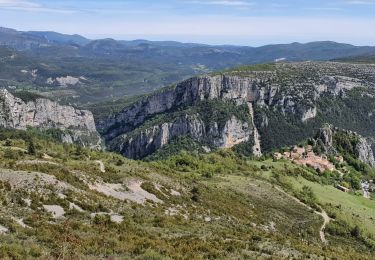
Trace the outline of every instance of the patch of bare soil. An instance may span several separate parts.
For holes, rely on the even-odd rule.
[[[144,190],[141,186],[143,182],[141,181],[131,181],[125,186],[122,184],[113,184],[101,182],[97,182],[93,184],[88,184],[89,188],[97,191],[108,196],[121,200],[128,200],[140,204],[144,204],[148,200],[158,203],[163,203],[163,201],[159,199],[154,195]]]

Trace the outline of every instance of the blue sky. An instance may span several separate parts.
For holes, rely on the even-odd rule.
[[[60,0],[56,1],[36,0],[0,0],[0,26],[14,28],[20,30],[51,30],[69,34],[78,33],[90,38],[98,38],[133,39],[140,38],[154,40],[175,40],[187,42],[197,42],[215,44],[231,44],[257,46],[274,43],[305,42],[321,40],[331,40],[362,45],[375,45],[375,0],[257,0],[108,0],[104,1],[86,0]]]

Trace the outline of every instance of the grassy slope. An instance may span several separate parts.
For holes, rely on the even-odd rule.
[[[297,179],[291,179],[296,188],[301,188],[305,185],[311,187],[315,193],[318,197],[319,202],[323,204],[332,204],[334,207],[339,206],[341,209],[342,214],[339,215],[341,219],[353,225],[357,224],[367,233],[375,236],[375,201],[367,199],[360,195],[356,195],[343,192],[333,187],[333,186],[316,184],[301,177]]]
[[[286,189],[289,193],[294,194],[298,193],[305,187],[310,187],[316,197],[316,201],[322,208],[326,210],[333,219],[326,228],[328,235],[328,241],[333,245],[343,247],[346,245],[351,245],[356,244],[360,246],[359,238],[350,238],[350,234],[356,226],[358,227],[365,241],[368,241],[367,238],[373,241],[375,228],[375,201],[363,198],[361,192],[349,193],[345,193],[332,186],[310,181],[298,175],[294,175],[292,169],[298,170],[303,169],[296,165],[281,161],[274,162],[268,160],[263,162],[256,162],[257,165],[261,164],[277,170],[283,177],[278,178],[277,182]],[[274,173],[269,171],[262,175],[262,178],[272,181]],[[292,174],[283,175],[286,169],[291,169]],[[311,174],[311,171],[306,171],[307,174]],[[340,234],[336,233],[339,229]]]
[[[26,255],[37,257],[45,256],[81,258],[86,257],[103,257],[114,256],[146,259],[181,258],[241,258],[270,257],[274,259],[320,257],[318,256],[336,257],[340,259],[351,258],[372,258],[370,249],[360,251],[361,247],[356,245],[350,246],[351,239],[347,239],[342,242],[349,246],[343,251],[340,243],[326,248],[320,241],[318,231],[323,219],[279,191],[274,186],[271,172],[282,171],[285,167],[296,168],[297,166],[285,162],[259,161],[247,161],[240,159],[228,150],[199,156],[192,156],[187,154],[177,155],[166,160],[148,163],[124,159],[115,154],[77,149],[73,146],[59,145],[52,141],[32,136],[37,150],[37,155],[28,155],[15,147],[28,150],[27,139],[13,133],[6,136],[12,139],[11,148],[0,146],[0,174],[14,170],[25,170],[25,175],[37,171],[56,176],[59,180],[69,184],[82,192],[62,192],[69,196],[65,199],[58,199],[55,185],[45,185],[36,179],[30,190],[13,188],[9,191],[3,187],[0,190],[1,203],[7,206],[0,209],[0,224],[9,228],[10,232],[1,236],[0,257],[8,256],[23,259]],[[144,205],[121,201],[90,190],[82,181],[83,176],[93,180],[100,178],[109,183],[126,183],[130,180],[139,179],[149,184],[143,187],[164,201],[162,204],[148,203]],[[55,204],[63,206],[66,210],[65,219],[55,219],[39,208],[41,204]],[[124,221],[120,224],[114,223],[105,218],[90,218],[92,212],[112,211],[124,217]],[[39,159],[57,163],[60,165],[16,165],[23,160]],[[81,213],[67,208],[67,202],[73,202],[81,206],[86,212]],[[14,216],[21,218],[32,228],[22,228],[10,218]],[[102,159],[108,172],[102,174],[94,160]],[[21,202],[20,198],[30,197],[34,200],[31,209]],[[168,216],[164,211],[172,209],[179,209],[177,215]],[[172,188],[180,192],[182,196],[173,196],[167,191]],[[167,195],[162,194],[152,185],[157,183]],[[17,152],[16,159],[9,156],[9,149]],[[40,159],[45,152],[52,158]]]

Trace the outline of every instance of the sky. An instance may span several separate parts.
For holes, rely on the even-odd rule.
[[[0,26],[22,30],[54,31],[70,34],[80,34],[92,39],[103,38],[110,38],[126,40],[138,39],[161,40],[173,40],[185,42],[193,42],[213,44],[226,44],[256,46],[278,43],[305,42],[328,40],[349,43],[357,45],[375,45],[375,0],[107,0],[103,1],[93,0],[0,0]]]

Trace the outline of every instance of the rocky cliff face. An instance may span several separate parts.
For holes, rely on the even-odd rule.
[[[320,129],[315,139],[318,143],[318,145],[321,145],[324,153],[328,154],[337,155],[341,149],[346,151],[344,152],[352,153],[353,156],[359,160],[375,168],[375,161],[372,149],[366,139],[360,135],[352,131],[340,129],[331,125],[326,125]],[[351,145],[346,144],[344,148],[341,140],[344,140]],[[340,136],[338,139],[338,134]]]
[[[35,127],[44,129],[55,128],[63,130],[66,133],[62,136],[62,140],[69,143],[78,142],[85,146],[98,147],[101,145],[101,139],[97,132],[93,116],[90,111],[76,109],[70,106],[63,106],[50,100],[42,98],[37,98],[31,101],[25,102],[21,99],[14,96],[6,90],[0,90],[0,126],[6,128],[12,128],[25,130],[28,127]]]
[[[253,132],[252,127],[233,116],[227,121],[223,127],[219,127],[217,123],[207,124],[198,113],[194,115],[187,115],[177,118],[172,122],[164,123],[147,128],[136,133],[125,134],[118,137],[111,141],[109,147],[112,150],[117,151],[129,158],[139,159],[151,154],[168,143],[173,139],[179,136],[187,135],[202,143],[202,144],[210,147],[227,148],[233,147],[235,145],[249,140]]]
[[[358,157],[359,160],[369,165],[373,168],[375,168],[375,161],[372,148],[371,147],[365,138],[361,137],[359,140],[358,144],[356,146],[356,150]]]
[[[269,120],[267,113],[257,114],[259,110],[276,112],[283,117],[291,116],[297,119],[301,124],[310,122],[316,118],[319,112],[318,101],[322,96],[330,95],[334,98],[344,98],[347,91],[364,87],[375,82],[371,81],[365,84],[361,73],[347,65],[328,63],[321,64],[305,63],[296,64],[276,64],[273,70],[265,71],[233,71],[217,75],[195,77],[182,82],[176,86],[156,93],[142,99],[130,106],[125,108],[116,116],[99,124],[99,129],[113,150],[120,152],[129,157],[142,157],[144,149],[150,153],[166,144],[174,136],[187,134],[195,138],[207,140],[207,134],[216,131],[216,135],[208,135],[209,143],[216,147],[229,147],[240,142],[249,141],[254,145],[254,154],[260,155],[262,131],[267,131]],[[201,119],[202,115],[197,115],[195,120],[199,120],[199,127],[193,128],[198,123],[192,123],[192,119],[181,117],[173,122],[163,122],[167,124],[152,125],[144,129],[145,124],[159,114],[171,114],[175,111],[180,111],[197,105],[208,100],[219,100],[223,102],[233,102],[239,106],[245,104],[249,104],[248,120],[240,119],[234,114],[226,118],[227,130],[221,129],[215,130],[214,125],[209,125]],[[244,129],[245,122],[251,131],[243,131],[239,136],[236,132],[240,129]],[[258,116],[262,122],[257,126],[253,119]],[[232,136],[236,136],[235,141],[231,142]],[[367,77],[369,72],[363,73]],[[349,76],[341,76],[342,73]],[[143,131],[137,131],[140,127]],[[233,121],[232,116],[237,119]]]
[[[323,150],[324,153],[327,154],[336,154],[337,152],[333,145],[333,140],[334,132],[339,129],[334,128],[332,125],[326,125],[319,129],[319,130],[315,138],[315,140],[321,143]]]

